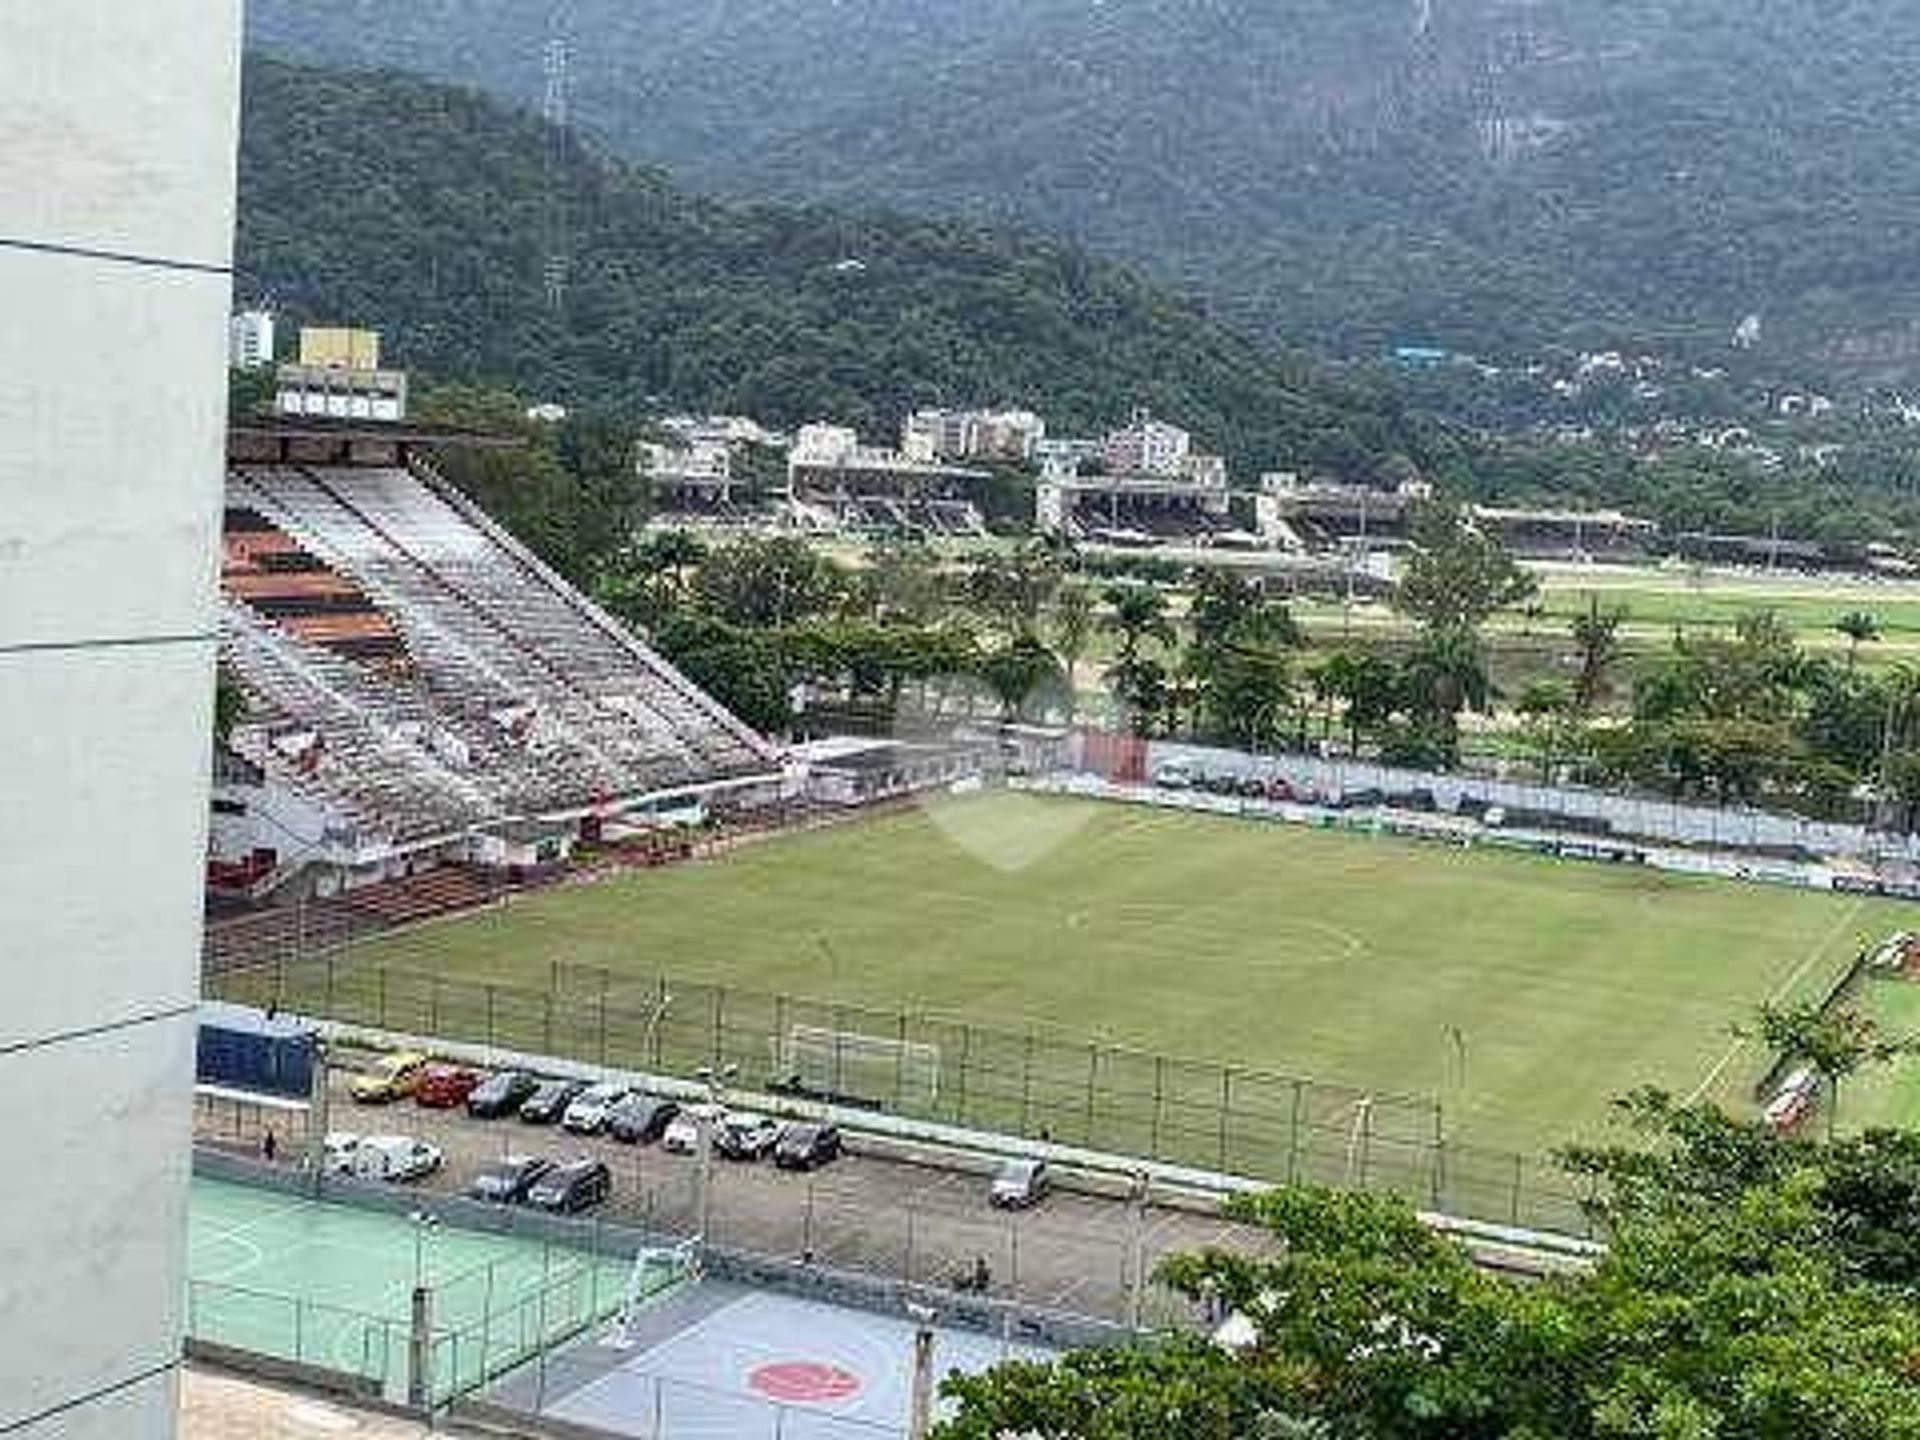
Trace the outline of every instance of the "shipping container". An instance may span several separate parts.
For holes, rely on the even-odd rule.
[[[270,1016],[258,1010],[217,1002],[204,1002],[199,1006],[196,1079],[199,1084],[289,1098],[305,1098],[311,1093],[318,1035],[311,1023],[283,1016]]]

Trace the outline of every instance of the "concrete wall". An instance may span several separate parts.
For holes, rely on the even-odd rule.
[[[12,1098],[18,1154],[0,1200],[0,1428],[36,1440],[172,1435],[180,1335],[201,866],[204,849],[237,104],[239,0],[13,0],[0,8],[0,311],[0,635],[0,982],[0,1092]]]

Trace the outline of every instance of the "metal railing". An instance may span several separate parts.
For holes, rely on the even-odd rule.
[[[545,989],[499,985],[332,955],[210,974],[207,989],[218,998],[390,1031],[573,1060],[588,1067],[689,1076],[701,1067],[737,1066],[741,1084],[895,1115],[1270,1181],[1319,1184],[1400,1194],[1417,1205],[1467,1218],[1591,1237],[1594,1227],[1573,1184],[1551,1157],[1463,1143],[1447,1133],[1437,1099],[1375,1091],[1223,1063],[1192,1061],[1106,1044],[747,989],[554,964]],[[804,1087],[793,1089],[788,1039],[797,1031],[843,1038],[812,1058]]]

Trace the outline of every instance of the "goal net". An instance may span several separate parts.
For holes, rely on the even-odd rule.
[[[637,1252],[614,1328],[605,1343],[621,1348],[631,1347],[633,1328],[641,1312],[653,1301],[685,1283],[699,1281],[702,1273],[701,1246],[698,1236],[671,1245],[644,1248]]]
[[[774,1074],[780,1083],[823,1098],[853,1099],[907,1108],[930,1108],[939,1096],[940,1054],[938,1045],[833,1028],[796,1024],[773,1040]]]

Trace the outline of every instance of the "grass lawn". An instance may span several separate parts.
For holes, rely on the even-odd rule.
[[[1871,1067],[1842,1086],[1838,1118],[1843,1128],[1856,1129],[1884,1126],[1908,1128],[1920,1124],[1920,1056],[1903,1056],[1884,1066]],[[1885,1037],[1920,1037],[1920,981],[1870,975],[1853,1002],[1853,1008],[1871,1019]],[[1815,1124],[1824,1127],[1824,1114],[1816,1115]]]
[[[1079,801],[997,794],[753,846],[722,860],[546,892],[476,917],[425,926],[359,949],[346,967],[362,987],[377,966],[545,989],[556,962],[844,1002],[946,1015],[1083,1042],[1097,1038],[1186,1058],[1224,1060],[1358,1087],[1441,1096],[1449,1134],[1485,1146],[1542,1147],[1603,1126],[1609,1097],[1639,1084],[1740,1095],[1764,1062],[1731,1042],[1727,1029],[1766,997],[1818,992],[1867,936],[1882,936],[1912,912],[1889,903]]]

